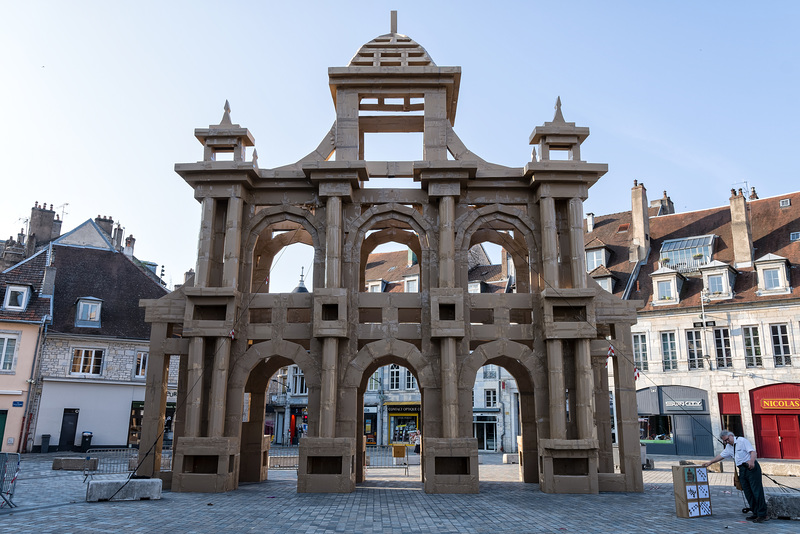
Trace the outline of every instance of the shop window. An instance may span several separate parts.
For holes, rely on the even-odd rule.
[[[83,298],[78,301],[75,323],[75,327],[83,327],[100,328],[101,324],[101,313],[102,301],[103,300],[91,297]]]
[[[686,330],[687,341],[688,363],[688,367],[690,370],[703,368],[702,332],[699,330]]]
[[[414,376],[410,370],[406,369],[406,374],[405,389],[410,390],[415,390],[417,386],[416,384],[416,380]]]
[[[642,441],[648,443],[663,443],[667,444],[673,442],[672,421],[670,416],[660,415],[651,415],[651,416],[639,418],[640,428],[640,436],[642,436]]]
[[[677,370],[677,354],[675,334],[674,332],[662,332],[661,335],[663,371]]]
[[[732,367],[732,357],[730,337],[728,328],[716,328],[714,332],[717,368],[728,368]]]
[[[389,370],[389,390],[400,390],[400,367],[396,364],[391,364]]]
[[[762,355],[761,351],[758,327],[756,326],[745,326],[743,329],[746,367],[762,367]]]
[[[368,380],[367,391],[379,391],[381,382],[380,374],[380,370],[376,370]]]
[[[100,375],[102,370],[103,358],[104,351],[99,349],[74,349],[71,370],[71,374]]]
[[[743,435],[743,428],[741,415],[729,415],[723,414],[721,416],[722,428],[728,430],[732,432],[737,436]]]
[[[646,334],[633,334],[633,341],[634,363],[637,368],[642,371],[648,371],[647,344]]]
[[[146,352],[138,351],[136,357],[136,362],[134,378],[142,379],[147,377],[146,376],[148,357],[148,353]]]
[[[791,366],[791,356],[788,333],[788,329],[786,324],[776,324],[770,326],[772,340],[774,360],[776,367],[787,366]]]
[[[0,371],[11,371],[14,367],[14,359],[17,343],[17,337],[8,335],[0,335]]]
[[[30,288],[26,286],[8,285],[6,291],[3,308],[7,310],[14,311],[24,311],[29,300]]]
[[[493,408],[497,406],[497,389],[487,389],[484,391],[485,395],[485,408]]]
[[[412,433],[416,431],[417,427],[417,415],[389,414],[390,420],[390,441],[393,443],[410,443]]]

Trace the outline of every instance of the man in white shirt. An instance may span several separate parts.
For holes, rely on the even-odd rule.
[[[736,437],[731,431],[723,430],[720,434],[720,439],[725,446],[722,452],[713,459],[702,465],[706,467],[723,459],[732,459],[739,470],[739,477],[742,489],[753,514],[745,519],[758,523],[767,521],[767,507],[762,484],[762,474],[760,466],[756,459],[756,451],[750,442],[743,437]]]

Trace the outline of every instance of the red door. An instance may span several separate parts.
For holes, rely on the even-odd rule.
[[[777,416],[773,415],[757,415],[757,430],[758,437],[756,441],[761,443],[757,447],[758,457],[765,458],[782,458],[781,451],[780,436],[778,431]]]
[[[777,415],[777,425],[782,453],[782,458],[787,459],[800,459],[800,418],[795,415]]]

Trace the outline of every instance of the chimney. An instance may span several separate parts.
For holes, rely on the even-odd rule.
[[[125,240],[125,247],[123,252],[127,257],[132,258],[134,254],[135,239],[131,233]]]
[[[649,220],[648,204],[645,186],[634,179],[634,185],[631,191],[632,207],[631,213],[632,221],[632,229],[631,242],[629,248],[629,262],[637,262],[646,259],[650,251]]]
[[[741,189],[737,193],[735,189],[731,189],[730,205],[731,221],[731,227],[734,256],[734,267],[738,268],[743,267],[751,267],[753,262],[753,248],[747,201]]]
[[[650,202],[650,206],[653,207],[658,208],[657,216],[669,215],[675,213],[674,205],[666,191],[664,191],[662,199],[655,200]]]
[[[59,216],[55,214],[55,219],[54,219],[52,227],[51,240],[58,238],[61,234],[62,220],[60,220]]]
[[[49,241],[53,233],[53,229],[55,213],[52,209],[47,209],[46,203],[40,206],[37,201],[31,210],[29,234],[37,237],[38,243],[44,243]]]
[[[593,232],[594,228],[594,217],[595,217],[594,213],[587,213],[586,216],[586,223],[587,233],[589,233]]]
[[[751,187],[750,191],[749,200],[756,200],[759,198],[756,192],[756,191],[755,187]]]
[[[410,249],[408,249],[407,258],[407,266],[412,266],[418,263],[418,260],[416,254]]]
[[[112,240],[113,247],[118,251],[122,251],[122,243],[123,229],[118,222],[114,228]]]
[[[185,272],[184,277],[184,283],[185,285],[189,284],[190,281],[194,279],[195,275],[195,274],[194,270],[190,268],[189,271]]]
[[[113,228],[113,218],[105,216],[98,215],[95,221],[98,226],[110,237],[112,236]]]
[[[509,277],[508,266],[509,261],[507,252],[504,247],[501,250],[501,278],[506,279]]]

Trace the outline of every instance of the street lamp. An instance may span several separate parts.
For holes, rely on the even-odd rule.
[[[704,347],[707,347],[706,340],[706,336],[705,334],[709,325],[706,319],[705,308],[705,304],[709,303],[710,299],[708,290],[704,288],[701,292],[701,316],[700,316],[702,324],[703,340]],[[711,358],[709,354],[704,354],[704,358],[707,362],[709,370],[713,370],[712,362]]]

